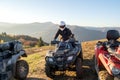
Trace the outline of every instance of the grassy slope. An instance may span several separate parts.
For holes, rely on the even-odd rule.
[[[49,49],[50,49],[50,50],[54,48],[53,46],[43,46],[45,47],[37,48],[30,48],[25,51],[31,55],[27,55],[29,56],[26,58],[22,58],[27,61],[29,65],[29,73],[28,78],[29,76],[28,80],[44,80],[48,79],[44,72],[45,57],[46,54]]]

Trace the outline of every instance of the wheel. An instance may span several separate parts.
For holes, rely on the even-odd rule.
[[[16,67],[16,71],[15,75],[16,73],[15,77],[16,79],[21,80],[25,80],[26,79],[29,72],[29,67],[27,62],[23,60],[19,60],[18,62],[17,60]]]
[[[81,46],[81,50],[78,56],[80,59],[81,57],[82,63],[83,61],[83,57],[82,48]]]
[[[106,70],[101,70],[103,71],[99,71],[98,76],[99,74],[99,80],[114,80],[114,77],[109,74]]]
[[[98,74],[100,69],[99,68],[97,60],[94,54],[93,58],[94,62],[94,69],[95,67],[94,73],[97,74]]]
[[[81,59],[83,63],[83,59],[82,48],[78,57],[81,58]]]
[[[76,75],[78,78],[82,78],[82,62],[81,58],[77,58],[76,63]]]
[[[55,72],[53,68],[51,68],[46,62],[45,67],[45,72],[48,77],[53,78],[55,77]]]
[[[95,66],[92,66],[92,71],[96,74],[97,74],[96,69],[96,64],[95,55],[93,55],[92,62],[92,64]]]
[[[97,74],[98,78],[98,80],[113,80],[113,77],[110,75],[108,73],[105,69],[104,66],[98,66],[98,62],[95,56],[96,55],[93,56],[95,68],[94,73]],[[96,70],[96,71],[95,72],[95,70]]]

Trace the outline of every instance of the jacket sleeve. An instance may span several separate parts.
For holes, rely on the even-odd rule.
[[[68,30],[68,36],[70,37],[72,34],[71,30],[69,28]]]
[[[56,38],[58,37],[60,32],[58,31],[60,30],[58,30],[54,38],[54,39],[58,39]]]

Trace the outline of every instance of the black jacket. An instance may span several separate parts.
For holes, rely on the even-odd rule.
[[[62,32],[59,28],[54,38],[55,39],[57,39],[58,36],[61,35],[63,40],[64,41],[68,40],[72,34],[71,30],[67,28],[65,28]]]

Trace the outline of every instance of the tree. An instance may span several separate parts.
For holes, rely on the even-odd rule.
[[[44,46],[44,40],[43,42],[42,37],[40,37],[38,43],[38,45],[39,47]]]

